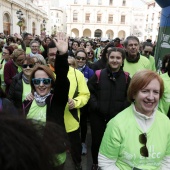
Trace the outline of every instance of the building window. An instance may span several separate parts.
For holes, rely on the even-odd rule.
[[[160,20],[161,12],[159,12],[158,16],[158,20],[159,18]]]
[[[146,21],[148,21],[148,16],[147,14]]]
[[[98,0],[98,5],[102,5],[102,0]]]
[[[51,16],[53,16],[53,12],[51,12]]]
[[[77,0],[74,0],[74,4],[77,4]]]
[[[159,30],[159,28],[160,24],[158,22],[157,26],[157,30]]]
[[[126,0],[123,0],[122,2],[122,6],[126,6]]]
[[[78,16],[77,11],[74,11],[73,14],[73,22],[77,22],[78,19],[77,18]]]
[[[56,13],[56,17],[58,18],[58,13]]]
[[[87,0],[87,5],[90,5],[90,0]]]
[[[101,21],[102,15],[101,14],[97,14],[97,23],[101,23]]]
[[[86,23],[89,23],[90,21],[90,13],[86,13],[85,20]]]
[[[125,24],[125,15],[121,15],[121,24]]]
[[[108,21],[108,23],[113,23],[113,15],[111,14],[109,14]]]
[[[110,0],[109,3],[109,5],[113,5],[113,0]]]
[[[154,20],[154,13],[152,13],[152,20]]]

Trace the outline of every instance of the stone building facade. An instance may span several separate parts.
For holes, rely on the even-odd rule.
[[[155,41],[157,41],[158,37],[159,27],[160,23],[161,11],[161,7],[153,0],[149,0],[147,4],[146,17],[146,19],[144,31],[144,40],[149,39],[150,39],[154,42]]]
[[[86,0],[70,0],[70,4],[67,5],[67,34],[68,34],[73,37],[93,37],[91,38],[98,37],[103,37],[107,38],[112,39],[116,37],[123,39],[129,35],[131,35],[134,33],[134,29],[132,29],[133,21],[134,17],[133,16],[133,11],[136,11],[133,7],[132,0],[119,0],[121,1],[113,0],[98,0],[94,1]],[[142,14],[141,18],[145,17]]]
[[[32,35],[40,34],[43,29],[46,26],[44,25],[43,24],[43,20],[45,20],[47,25],[47,23],[48,19],[47,14],[45,11],[41,10],[38,6],[38,1],[34,0],[0,0],[0,32],[2,32],[8,35],[20,32],[20,26],[17,25],[17,24],[19,20],[18,20],[16,12],[20,9],[22,12],[23,13],[22,17],[21,32],[26,31],[27,32],[34,34]]]

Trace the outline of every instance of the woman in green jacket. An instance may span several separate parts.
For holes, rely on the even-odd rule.
[[[102,141],[99,152],[99,165],[102,170],[155,170],[163,170],[170,169],[170,122],[167,116],[158,111],[157,106],[160,98],[162,97],[164,89],[163,82],[159,75],[152,71],[148,70],[144,70],[136,73],[133,77],[130,83],[128,91],[128,99],[133,104],[121,112],[108,123]]]

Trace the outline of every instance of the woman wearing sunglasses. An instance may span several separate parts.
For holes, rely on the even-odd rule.
[[[164,88],[163,81],[157,73],[149,70],[144,70],[136,73],[133,77],[130,83],[128,90],[128,98],[132,105],[121,112],[108,123],[100,147],[98,159],[101,170],[143,170],[166,170],[170,169],[170,122],[167,116],[157,110],[158,103],[163,94]]]
[[[54,71],[51,71],[49,67],[44,65],[39,65],[35,67],[31,74],[30,78],[30,82],[33,96],[33,100],[29,101],[30,100],[25,100],[23,104],[24,111],[24,115],[25,115],[27,119],[31,119],[44,123],[47,121],[50,121],[59,125],[64,128],[65,128],[64,121],[64,113],[65,107],[68,101],[69,81],[67,77],[67,72],[68,74],[69,67],[67,59],[68,55],[67,53],[68,47],[68,41],[64,33],[60,33],[57,37],[57,41],[53,40],[55,43],[58,50],[57,51],[55,62],[55,69],[56,79],[53,72]],[[57,155],[55,159],[55,165],[57,160],[57,166],[60,165],[61,170],[66,159],[66,155],[65,150],[61,150],[61,154]],[[64,142],[63,145],[64,147]]]
[[[20,73],[13,77],[12,82],[10,86],[9,92],[8,94],[8,98],[14,105],[18,110],[20,114],[23,112],[22,107],[22,103],[25,99],[27,95],[31,92],[31,88],[30,84],[29,79],[35,64],[34,59],[29,57],[26,57],[23,61],[22,67],[22,71]]]

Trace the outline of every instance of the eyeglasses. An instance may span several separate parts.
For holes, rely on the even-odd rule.
[[[49,53],[49,55],[48,53],[49,57],[55,57],[56,55],[56,53]]]
[[[148,157],[149,155],[148,150],[146,145],[147,141],[147,134],[145,133],[143,133],[139,135],[139,142],[144,145],[144,146],[140,148],[140,154],[144,157]]]
[[[38,48],[40,46],[30,46],[33,48]]]
[[[149,56],[152,52],[150,51],[144,51],[145,54],[148,54],[149,52]]]
[[[93,53],[91,52],[86,53],[89,55],[93,55]]]
[[[83,61],[87,59],[84,57],[76,56],[75,58],[78,60],[82,60]]]
[[[44,85],[48,85],[51,84],[51,80],[53,79],[49,78],[33,78],[32,81],[35,86],[36,86],[40,85],[41,81]]]
[[[24,64],[23,63],[22,68],[27,68],[29,65],[29,68],[33,68],[35,66],[32,64]]]
[[[9,53],[2,52],[2,55],[9,55]]]

